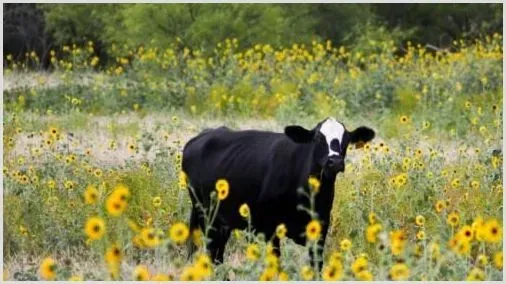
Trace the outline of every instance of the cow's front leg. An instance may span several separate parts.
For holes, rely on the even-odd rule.
[[[208,236],[210,240],[208,246],[209,253],[212,260],[214,264],[222,264],[224,260],[224,253],[226,245],[230,236],[231,230],[223,228],[219,228],[217,229],[211,229]]]
[[[319,240],[316,244],[317,247],[315,249],[315,244],[312,244],[309,248],[310,264],[312,268],[316,268],[317,269],[316,273],[318,273],[322,270],[323,262],[323,248],[325,240],[324,241],[324,238]]]

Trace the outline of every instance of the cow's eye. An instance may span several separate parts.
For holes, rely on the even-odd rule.
[[[339,152],[340,150],[340,144],[338,139],[332,139],[330,145],[330,149],[336,152]]]

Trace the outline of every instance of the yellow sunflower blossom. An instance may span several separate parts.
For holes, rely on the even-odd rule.
[[[218,194],[218,198],[219,200],[223,200],[226,199],[229,193],[229,184],[227,180],[223,179],[220,179],[216,182],[215,187]]]
[[[177,244],[181,244],[185,242],[189,235],[189,230],[185,223],[179,222],[177,222],[171,226],[170,231],[169,230],[170,239]]]
[[[148,268],[144,265],[140,265],[136,266],[133,272],[133,279],[136,281],[148,281],[150,278],[150,274]]]
[[[102,238],[105,233],[105,223],[102,218],[98,217],[92,217],[87,220],[87,221],[85,225],[85,232],[89,239],[94,240],[98,240]]]
[[[57,267],[55,262],[52,258],[48,257],[42,261],[39,270],[41,277],[45,280],[54,280],[56,277],[56,269]]]
[[[317,240],[320,238],[321,232],[321,226],[318,220],[313,220],[309,222],[306,227],[306,236],[308,240],[313,241]]]
[[[389,276],[392,280],[397,281],[407,280],[409,278],[410,272],[410,271],[407,265],[403,263],[397,263],[392,266],[389,272]]]

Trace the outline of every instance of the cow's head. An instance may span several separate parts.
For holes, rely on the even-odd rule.
[[[344,161],[347,149],[349,144],[364,143],[371,141],[375,137],[375,132],[370,128],[363,126],[357,128],[353,131],[347,131],[343,124],[333,118],[327,118],[310,131],[300,126],[294,125],[285,127],[285,134],[292,140],[297,143],[315,143],[313,156],[317,164],[328,174],[336,174],[339,172],[344,172],[345,166]]]

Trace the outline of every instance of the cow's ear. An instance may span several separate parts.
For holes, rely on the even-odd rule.
[[[375,137],[375,133],[374,130],[364,126],[363,126],[356,128],[354,131],[350,132],[350,142],[354,144],[361,144],[366,143],[370,141]]]
[[[287,136],[292,140],[297,143],[307,143],[313,140],[314,135],[314,131],[312,130],[308,130],[300,126],[296,125],[290,125],[292,126],[287,126],[284,131]]]

